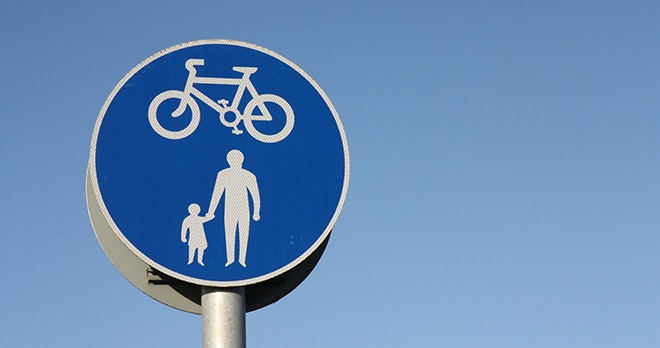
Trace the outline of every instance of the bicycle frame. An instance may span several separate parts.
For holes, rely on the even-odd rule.
[[[234,66],[233,70],[242,74],[239,78],[205,77],[198,77],[195,66],[204,65],[204,60],[193,58],[186,61],[185,66],[189,73],[183,90],[165,90],[153,98],[148,109],[148,120],[154,131],[165,138],[176,140],[185,138],[194,132],[200,121],[200,112],[198,99],[216,111],[222,124],[226,127],[233,128],[231,132],[237,136],[244,132],[238,126],[241,122],[248,134],[257,140],[266,143],[272,143],[280,141],[287,137],[293,129],[294,122],[294,112],[290,104],[281,96],[274,94],[259,94],[250,78],[253,73],[257,71],[258,67],[248,67]],[[164,127],[158,120],[158,109],[160,104],[167,99],[179,99],[178,107],[170,114],[174,118],[180,117],[190,106],[191,112],[191,118],[186,126],[177,130],[172,130]],[[224,99],[215,101],[194,86],[198,84],[232,86],[238,86],[231,103]],[[262,133],[252,121],[272,121],[273,117],[266,103],[283,111],[285,123],[279,131],[275,132]],[[242,113],[238,109],[247,89],[251,98],[244,107]],[[226,113],[232,114],[227,121]],[[260,111],[254,114],[255,109]]]
[[[259,95],[250,79],[251,74],[258,70],[254,67],[233,67],[234,71],[244,74],[239,78],[230,78],[200,77],[196,76],[197,71],[195,66],[204,64],[204,59],[190,59],[184,64],[189,73],[183,92],[188,96],[193,95],[222,115],[228,111],[234,111],[237,115],[235,122],[227,122],[234,125],[246,116],[240,113],[237,109],[246,89],[253,99]],[[195,84],[224,85],[237,85],[238,89],[231,103],[227,105],[220,101],[216,102],[194,87]],[[266,108],[258,105],[262,115],[251,116],[251,120],[256,120],[271,121],[272,117]],[[179,106],[172,114],[173,117],[177,117],[184,113],[187,104],[192,101],[182,99]]]

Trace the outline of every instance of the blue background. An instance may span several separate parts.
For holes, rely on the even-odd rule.
[[[314,86],[287,64],[263,52],[244,47],[226,44],[199,44],[191,47],[176,50],[154,60],[130,77],[112,99],[102,120],[96,145],[96,166],[98,183],[103,201],[120,231],[135,247],[159,266],[196,279],[210,281],[241,281],[265,275],[285,267],[313,246],[325,231],[337,209],[344,182],[344,150],[339,128],[330,109]],[[237,136],[220,123],[217,112],[197,99],[201,114],[200,124],[190,136],[176,140],[163,138],[152,129],[147,117],[147,110],[153,98],[162,91],[174,89],[183,90],[188,73],[183,64],[190,58],[205,59],[205,65],[197,67],[197,77],[239,78],[243,75],[231,69],[236,66],[258,67],[250,79],[260,94],[276,94],[288,101],[295,113],[293,131],[284,139],[275,143],[261,143],[246,132]],[[207,212],[218,171],[228,167],[225,155],[232,149],[240,149],[245,159],[243,166],[257,177],[261,199],[261,220],[251,222],[246,267],[235,264],[225,268],[224,195],[215,213],[216,219],[204,224],[209,246],[204,255],[204,267],[196,264],[188,265],[188,246],[180,240],[181,221],[188,215],[188,205],[195,202],[202,207],[201,216]],[[179,130],[190,122],[190,108],[176,120],[168,115],[178,106],[178,99],[169,99],[158,108],[159,121],[168,129]],[[271,135],[282,128],[285,117],[282,109],[267,103],[275,120],[271,122],[252,121],[256,128]],[[231,102],[238,86],[194,85],[213,100],[226,99]],[[246,89],[239,112],[251,98]]]

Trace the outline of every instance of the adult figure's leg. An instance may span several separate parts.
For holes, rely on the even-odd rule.
[[[236,230],[238,222],[233,214],[225,214],[225,230],[226,250],[227,262],[225,266],[229,266],[231,264],[235,261],[235,242]]]
[[[238,222],[239,238],[239,263],[244,267],[246,267],[246,260],[249,235],[250,222],[249,211],[248,214],[242,214]]]

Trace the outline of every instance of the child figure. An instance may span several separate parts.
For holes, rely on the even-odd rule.
[[[195,203],[191,203],[188,208],[189,215],[183,220],[181,230],[181,241],[184,243],[188,242],[189,249],[188,266],[193,262],[195,251],[197,251],[197,262],[204,267],[203,258],[204,252],[207,247],[207,242],[203,223],[204,223],[212,219],[212,217],[203,216],[199,216],[201,209],[199,205]]]

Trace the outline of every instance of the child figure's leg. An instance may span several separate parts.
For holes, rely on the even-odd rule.
[[[193,261],[195,252],[195,248],[193,246],[189,246],[188,265],[190,265]]]
[[[203,259],[205,248],[199,248],[198,251],[198,263],[203,266],[204,266]]]

